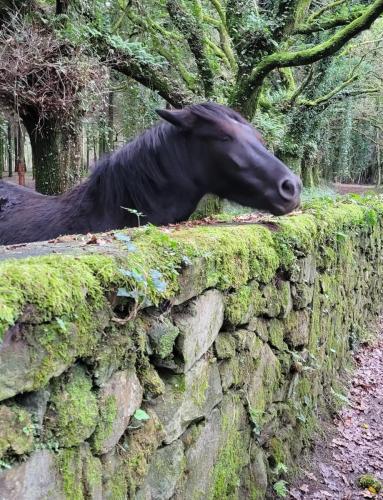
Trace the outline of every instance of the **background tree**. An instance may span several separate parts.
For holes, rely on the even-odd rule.
[[[363,123],[362,117],[356,118],[354,102],[368,101],[373,116],[382,82],[373,76],[379,61],[369,56],[372,47],[381,55],[379,41],[383,25],[377,20],[383,11],[383,0],[368,1],[342,0],[313,2],[309,0],[261,0],[257,3],[249,0],[93,0],[35,0],[31,2],[14,2],[3,0],[0,4],[0,21],[3,25],[0,41],[0,67],[6,70],[0,74],[0,98],[21,120],[28,131],[34,158],[37,190],[49,193],[61,192],[77,181],[92,160],[151,124],[155,118],[154,108],[165,104],[177,107],[193,102],[210,99],[236,107],[263,131],[270,146],[291,166],[301,173],[308,186],[322,177],[337,176],[337,167],[328,157],[335,154],[340,166],[341,148],[356,162],[356,148],[345,149],[347,142],[355,144],[355,125]],[[336,135],[334,108],[346,120],[348,105],[351,136]],[[379,129],[370,121],[365,131],[378,158],[380,150],[372,141],[380,143]],[[366,42],[364,52],[355,42],[356,37]],[[373,33],[374,40],[365,40],[363,33]],[[32,36],[35,54],[28,52]],[[19,56],[28,53],[28,66]],[[324,135],[332,144],[323,146]],[[354,170],[350,168],[350,180]]]
[[[56,194],[64,191],[80,180],[82,173],[81,150],[81,120],[90,104],[90,96],[98,93],[98,87],[104,78],[95,61],[84,54],[80,47],[73,47],[40,23],[15,13],[3,26],[0,35],[0,97],[22,122],[28,132],[32,150],[37,190],[47,194]]]

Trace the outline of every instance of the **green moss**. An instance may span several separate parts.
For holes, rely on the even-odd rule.
[[[250,286],[243,286],[238,290],[232,293],[225,298],[225,318],[229,323],[233,325],[237,325],[245,323],[251,303],[251,299],[252,291]]]
[[[221,447],[213,470],[213,487],[208,497],[211,500],[234,499],[238,498],[237,492],[240,481],[240,473],[242,468],[246,463],[246,450],[241,432],[237,428],[238,423],[235,415],[229,416],[224,415],[222,419],[222,431],[225,438],[224,442]]]
[[[94,366],[94,374],[97,380],[98,385],[101,385],[107,381],[113,373],[119,369],[124,369],[134,365],[136,361],[136,346],[132,334],[134,330],[134,325],[132,321],[124,325],[119,325],[116,323],[109,324],[105,329],[101,340],[93,351],[90,357]]]
[[[225,299],[225,320],[229,323],[234,326],[247,323],[251,317],[259,314],[263,307],[264,300],[258,284],[255,280],[250,285],[246,285],[228,295]]]
[[[81,478],[82,474],[82,458],[78,448],[61,450],[57,458],[57,463],[62,479],[64,491],[67,500],[83,500],[84,498]]]
[[[83,500],[89,498],[94,498],[99,497],[102,486],[102,468],[100,460],[92,455],[88,445],[85,444],[78,448],[64,449],[59,451],[56,457],[58,469],[61,476],[65,496],[67,500]]]
[[[145,395],[148,397],[154,398],[164,394],[165,390],[165,385],[163,381],[156,370],[149,362],[147,358],[141,358],[141,360],[138,369],[138,374],[140,381],[144,388]]]
[[[117,403],[116,399],[114,395],[109,395],[105,400],[100,402],[99,406],[99,410],[100,414],[98,423],[94,434],[92,438],[93,447],[96,454],[100,452],[102,445],[105,441],[111,434],[113,429],[113,425],[115,421],[118,412]]]
[[[84,487],[85,493],[85,497],[94,498],[100,495],[102,488],[102,465],[100,459],[92,456],[88,447],[86,450],[83,454],[83,460],[82,479]]]
[[[90,378],[86,374],[83,368],[77,366],[67,374],[67,381],[63,384],[57,381],[51,399],[53,405],[54,417],[50,420],[52,429],[61,445],[65,447],[72,447],[80,444],[94,432],[99,418],[99,414],[96,397],[92,390],[92,383]]]
[[[235,350],[236,344],[235,337],[230,333],[221,332],[218,336],[215,342],[215,349],[218,359],[227,359],[233,357],[235,354]]]
[[[186,389],[186,384],[185,375],[183,374],[179,374],[177,375],[173,375],[169,377],[166,378],[167,382],[171,384],[172,388],[172,392],[176,394],[182,395],[185,393]]]
[[[285,445],[284,444],[281,440],[276,437],[272,437],[270,441],[268,446],[270,455],[272,459],[273,464],[275,465],[281,463],[285,464],[287,462],[286,457]]]
[[[250,499],[253,500],[264,500],[265,496],[265,492],[263,488],[251,487],[250,494]]]
[[[120,469],[112,476],[109,482],[110,484],[110,488],[111,494],[110,498],[114,500],[126,500],[127,496],[127,487],[128,489],[126,475],[122,469]]]
[[[192,384],[191,390],[192,398],[195,404],[199,407],[203,407],[206,401],[207,391],[209,387],[209,366],[207,365],[204,370],[204,373],[200,374],[198,379]]]
[[[179,334],[179,329],[175,326],[168,320],[164,320],[161,322],[156,322],[150,329],[148,333],[154,353],[162,359],[164,359],[172,354],[174,345],[176,339]]]
[[[155,413],[147,410],[151,418],[145,422],[144,426],[132,432],[127,435],[122,447],[126,450],[122,457],[125,465],[124,469],[126,473],[127,487],[127,498],[134,498],[136,489],[148,472],[150,459],[154,452],[160,444],[163,438],[162,427]]]
[[[63,323],[75,321],[84,330],[91,321],[91,312],[105,305],[103,291],[92,270],[83,259],[70,256],[56,255],[32,258],[4,261],[0,263],[0,339],[8,327],[13,325],[22,312],[25,305],[29,304],[33,306],[35,310],[34,317],[42,322],[48,322],[57,318],[61,319]],[[110,257],[98,255],[97,260],[100,268],[112,262]]]
[[[313,251],[317,235],[318,229],[315,218],[309,214],[303,214],[296,217],[283,217],[278,222],[280,230],[273,234],[280,261],[285,269],[290,269],[295,262],[297,257],[296,252],[299,251],[300,255],[306,255]]]
[[[30,451],[33,446],[33,434],[34,428],[29,413],[23,409],[16,406],[8,406],[2,405],[0,408],[0,459],[5,455],[22,455]]]
[[[343,231],[355,228],[374,228],[382,211],[382,203],[376,198],[362,200],[336,201],[318,201],[308,206],[305,213],[294,217],[283,217],[275,219],[280,230],[271,232],[261,225],[246,226],[185,228],[169,234],[150,226],[128,232],[137,249],[129,249],[120,241],[121,251],[116,259],[104,255],[68,256],[57,255],[1,262],[0,267],[0,335],[19,318],[26,304],[32,304],[36,309],[36,316],[45,322],[54,321],[57,317],[62,325],[75,323],[80,330],[88,330],[92,311],[105,305],[103,294],[106,288],[120,286],[139,299],[156,304],[163,298],[172,296],[179,291],[178,273],[185,261],[199,257],[204,258],[204,288],[215,286],[221,289],[239,289],[253,279],[263,283],[269,283],[282,261],[284,268],[291,268],[298,254],[306,254],[327,240],[337,238]],[[241,291],[240,302],[249,300],[249,292]],[[153,271],[160,272],[161,279]]]
[[[198,227],[191,230],[183,229],[174,234],[175,239],[184,247],[184,253],[190,257],[204,257],[206,262],[205,268],[206,276],[206,287],[216,286],[221,289],[234,288],[239,288],[253,278],[266,283],[270,281],[279,265],[279,261],[270,231],[259,225],[250,227],[241,226],[225,227]]]
[[[382,484],[376,477],[371,474],[365,474],[361,476],[360,476],[358,480],[358,485],[362,488],[373,488],[377,494],[378,493],[379,493],[382,488]]]
[[[265,286],[262,292],[264,298],[263,303],[262,313],[269,317],[278,317],[276,316],[286,317],[292,308],[292,301],[290,285],[289,281],[278,281],[275,283],[271,283]]]
[[[278,320],[274,319],[269,321],[269,341],[273,347],[283,351],[287,349],[287,345],[284,341],[284,326],[282,322]]]

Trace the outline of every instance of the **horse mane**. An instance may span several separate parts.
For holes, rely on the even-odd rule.
[[[118,150],[101,158],[95,165],[93,171],[87,180],[67,194],[72,197],[72,191],[81,191],[106,210],[132,202],[136,206],[146,206],[152,193],[150,187],[152,182],[160,183],[165,181],[165,172],[155,152],[167,147],[172,130],[164,123],[160,123],[146,131]],[[179,149],[179,144],[173,144],[174,149]],[[77,198],[79,193],[73,193]]]
[[[187,142],[182,134],[177,134],[177,140],[172,140],[177,132],[176,128],[167,122],[161,121],[135,138],[117,151],[103,157],[96,163],[93,171],[87,180],[62,196],[70,199],[83,207],[87,201],[95,202],[105,210],[113,209],[117,206],[124,206],[131,202],[135,207],[150,207],[155,197],[155,190],[165,184],[170,176],[185,175],[183,168],[185,161],[185,150]],[[247,123],[240,115],[231,109],[215,103],[209,102],[187,106],[191,112],[201,118],[212,120],[231,118],[242,123]],[[161,156],[166,157],[166,165],[161,162],[160,151],[165,154]]]

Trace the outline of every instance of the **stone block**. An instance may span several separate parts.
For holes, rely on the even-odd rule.
[[[0,500],[39,500],[47,498],[51,500],[66,500],[63,487],[62,481],[56,465],[54,453],[47,450],[43,450],[33,453],[26,462],[15,466],[11,469],[0,472]]]
[[[184,454],[184,447],[182,441],[178,440],[157,450],[153,455],[151,459],[148,473],[143,483],[135,495],[135,500],[168,500],[174,495],[177,485],[183,474],[185,465]]]
[[[169,375],[164,379],[166,387],[164,395],[157,398],[154,402],[152,406],[158,416],[160,421],[163,426],[165,434],[164,442],[168,444],[172,442],[180,436],[191,423],[209,415],[212,410],[222,399],[222,390],[219,371],[217,363],[213,360],[203,358],[194,365],[193,368],[183,375]]]
[[[290,282],[286,281],[279,281],[276,283],[271,283],[265,286],[262,292],[264,299],[263,307],[260,312],[264,315],[271,318],[276,317],[286,317],[292,309],[292,299],[291,295]]]
[[[173,313],[174,321],[180,332],[176,345],[179,352],[182,356],[184,361],[184,371],[189,370],[202,355],[206,353],[213,343],[216,338],[223,323],[224,304],[222,294],[216,290],[209,290],[183,307],[180,308]]]
[[[104,454],[111,450],[117,443],[128,426],[131,417],[140,406],[142,401],[143,391],[136,374],[133,370],[117,371],[106,384],[101,388],[99,396],[100,419],[93,437],[93,444],[95,451],[99,454]]]
[[[300,310],[298,311],[293,311],[285,321],[285,334],[284,338],[288,345],[295,347],[305,346],[309,343],[310,321],[310,315],[309,311],[305,310]]]

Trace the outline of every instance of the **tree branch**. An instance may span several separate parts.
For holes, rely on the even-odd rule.
[[[219,32],[222,49],[226,56],[232,70],[235,72],[237,71],[237,64],[235,55],[233,51],[229,34],[227,28],[226,17],[226,13],[223,6],[219,0],[210,0],[217,13],[220,20],[216,26]]]
[[[354,127],[351,129],[359,135],[365,138],[373,143],[378,146],[381,146],[381,144],[377,141],[369,136],[365,133],[358,129]]]
[[[307,20],[309,22],[313,21],[319,17],[325,12],[334,8],[346,2],[348,0],[337,0],[333,2],[324,6],[318,10],[311,14]]]
[[[293,104],[299,95],[301,95],[306,88],[308,86],[312,79],[314,71],[314,67],[312,65],[306,77],[302,82],[301,84],[295,91],[291,96],[288,102],[289,104]]]
[[[340,15],[335,17],[320,21],[319,20],[311,23],[306,23],[299,25],[294,29],[293,34],[309,34],[317,32],[322,31],[328,30],[336,27],[343,26],[347,25],[359,17],[364,10],[364,9],[359,7],[352,12],[345,15]]]
[[[167,0],[166,4],[168,12],[175,25],[185,37],[189,46],[190,50],[194,56],[204,87],[205,94],[208,98],[213,92],[214,75],[206,53],[204,41],[205,37],[202,29],[195,18],[191,14],[184,10],[178,0]]]
[[[132,23],[141,27],[146,31],[152,33],[154,44],[159,54],[163,56],[170,64],[176,68],[189,90],[193,92],[197,90],[194,76],[189,72],[179,59],[175,45],[172,39],[174,37],[172,33],[167,31],[149,18],[146,18],[138,15],[129,9],[125,12]],[[165,38],[171,48],[166,48],[165,41],[162,39]],[[163,38],[159,37],[161,34]]]
[[[156,92],[164,99],[175,108],[179,108],[185,105],[193,102],[193,93],[183,86],[181,82],[175,82],[166,67],[146,61],[115,47],[110,47],[106,44],[104,39],[101,39],[97,45],[97,51],[100,58],[107,66],[129,77]]]
[[[231,104],[242,110],[247,117],[251,118],[255,111],[258,94],[262,84],[267,75],[276,68],[295,66],[299,66],[313,63],[319,60],[332,55],[336,52],[350,40],[364,30],[368,29],[371,25],[383,12],[383,0],[376,0],[373,4],[365,9],[364,13],[355,20],[332,36],[325,41],[313,47],[295,52],[277,52],[266,57],[256,66],[254,67],[249,76],[246,76],[240,81],[235,93],[231,99]]]
[[[383,124],[381,125],[378,123],[374,121],[371,121],[371,119],[367,119],[363,117],[356,117],[358,118],[354,118],[358,121],[362,121],[369,124],[371,126],[375,128],[376,128],[383,133]]]
[[[343,82],[332,90],[326,94],[322,96],[312,100],[305,99],[301,99],[297,102],[301,105],[308,107],[313,107],[318,106],[328,101],[333,97],[341,92],[345,88],[350,85],[358,79],[360,75],[353,75],[347,80]]]

